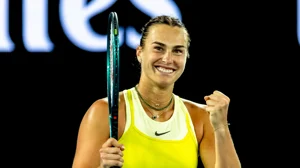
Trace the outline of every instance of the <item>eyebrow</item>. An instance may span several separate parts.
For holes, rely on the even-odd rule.
[[[155,41],[151,44],[155,44],[165,47],[166,45],[165,44],[157,41]],[[174,48],[185,48],[185,46],[183,45],[178,45],[174,46]]]

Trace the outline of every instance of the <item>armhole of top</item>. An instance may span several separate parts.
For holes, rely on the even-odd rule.
[[[124,96],[126,108],[126,119],[125,123],[124,134],[125,134],[134,120],[134,116],[133,111],[134,113],[133,107],[132,90],[130,89],[124,91]]]
[[[176,97],[179,99],[180,105],[182,109],[185,113],[187,125],[189,126],[188,130],[190,131],[188,132],[191,132],[195,142],[198,147],[198,143],[196,134],[195,129],[193,124],[192,119],[187,108],[184,103],[179,96]]]
[[[126,106],[125,109],[126,110],[125,113],[126,117],[124,118],[126,118],[125,123],[124,133],[122,134],[125,134],[129,128],[130,127],[131,119],[130,105],[129,100],[130,102],[129,98],[131,95],[130,90],[125,90],[124,92],[125,106]]]

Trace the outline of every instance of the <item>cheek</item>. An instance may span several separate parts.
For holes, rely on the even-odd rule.
[[[159,59],[159,56],[156,54],[150,53],[152,54],[144,55],[142,58],[142,62],[149,64],[151,64]]]
[[[186,64],[187,59],[185,58],[187,57],[178,57],[176,60],[176,61],[178,65],[179,66],[184,68]]]

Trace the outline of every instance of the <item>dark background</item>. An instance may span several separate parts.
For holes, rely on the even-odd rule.
[[[274,137],[274,141],[278,142],[280,128],[272,129],[270,118],[281,118],[279,107],[273,107],[283,103],[282,95],[286,95],[297,86],[292,76],[298,69],[294,60],[299,56],[299,44],[297,40],[296,25],[296,1],[290,1],[285,3],[239,2],[225,2],[181,1],[176,2],[181,11],[182,18],[191,36],[190,58],[187,62],[186,70],[175,86],[174,93],[186,98],[200,103],[204,103],[203,97],[217,89],[228,95],[231,99],[229,114],[230,130],[243,167],[263,167],[272,163],[278,163],[276,159],[266,162],[264,158],[279,151],[269,144],[273,142],[270,137]],[[10,35],[16,46],[14,52],[0,53],[0,59],[3,68],[1,72],[2,122],[2,151],[5,156],[4,161],[8,161],[12,168],[17,165],[35,167],[71,167],[76,145],[77,133],[81,119],[88,108],[95,100],[106,96],[106,52],[90,52],[82,50],[72,44],[64,34],[59,21],[58,10],[58,1],[49,1],[49,31],[50,37],[55,46],[54,50],[49,53],[34,53],[25,51],[22,40],[22,5],[21,1],[10,0]],[[107,27],[97,23],[106,23],[109,12],[114,11],[118,13],[120,25],[124,26],[133,25],[138,31],[149,18],[127,1],[119,1],[105,11],[93,17],[90,22],[95,31],[104,34]],[[123,44],[120,49],[121,70],[120,77],[120,90],[129,88],[137,84],[139,77],[139,70],[136,66],[135,51]],[[263,116],[271,117],[266,121]]]

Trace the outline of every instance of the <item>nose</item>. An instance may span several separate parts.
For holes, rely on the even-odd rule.
[[[172,52],[170,51],[166,52],[165,52],[162,58],[162,62],[167,63],[173,62],[172,61]]]

